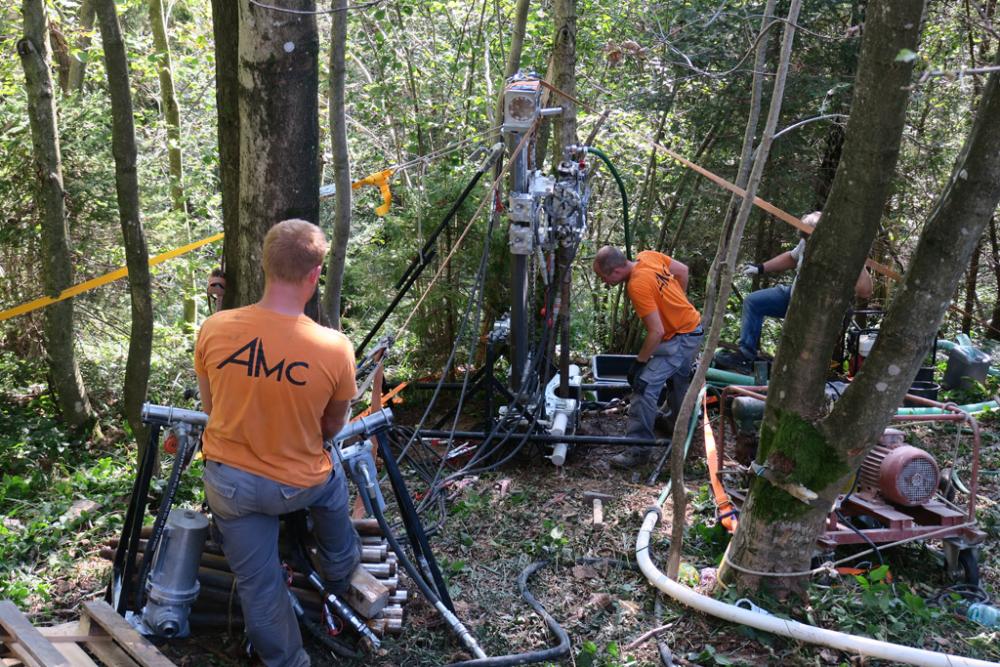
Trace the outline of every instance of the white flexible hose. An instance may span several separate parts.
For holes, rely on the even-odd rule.
[[[823,645],[852,654],[926,667],[986,667],[1000,664],[976,659],[930,651],[825,629],[763,613],[751,611],[702,595],[683,585],[670,579],[654,565],[649,553],[651,533],[659,519],[659,509],[651,508],[646,515],[636,541],[636,558],[641,571],[651,584],[675,600],[696,610],[725,620],[804,642]]]

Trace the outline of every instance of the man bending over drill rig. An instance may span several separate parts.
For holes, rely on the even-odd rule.
[[[626,291],[635,310],[646,328],[646,336],[628,374],[628,379],[633,391],[629,412],[627,437],[653,439],[660,393],[667,381],[673,379],[666,399],[675,419],[691,380],[691,367],[699,349],[703,333],[698,312],[685,296],[688,279],[687,265],[655,251],[640,252],[634,261],[629,261],[620,249],[606,245],[598,251],[593,266],[595,272],[608,286],[626,282]],[[645,447],[633,447],[611,458],[612,465],[626,468],[646,462],[650,449]]]
[[[356,392],[353,345],[340,332],[320,326],[304,314],[304,307],[315,291],[328,245],[320,228],[303,220],[286,220],[269,229],[263,244],[264,295],[257,304],[213,314],[202,324],[195,351],[195,363],[204,411],[211,415],[202,440],[205,463],[204,480],[207,499],[222,537],[222,548],[236,578],[246,629],[255,652],[267,666],[297,667],[310,665],[289,598],[278,554],[279,515],[308,508],[312,517],[322,572],[330,590],[342,595],[360,558],[360,542],[350,520],[345,476],[323,448],[323,440],[336,434],[345,424],[350,400]]]

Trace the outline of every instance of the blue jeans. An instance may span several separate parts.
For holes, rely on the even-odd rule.
[[[283,484],[222,463],[207,460],[203,477],[207,499],[222,538],[221,547],[236,578],[246,630],[257,654],[268,667],[308,667],[310,660],[303,648],[299,626],[290,601],[278,553],[279,515],[309,508],[322,574],[328,582],[346,583],[360,560],[360,541],[350,519],[345,476],[338,463],[334,463],[334,473],[324,482],[313,487],[303,488]]]
[[[630,402],[626,435],[630,437],[653,439],[655,435],[653,430],[658,410],[659,397],[662,389],[669,380],[673,380],[668,387],[667,403],[676,419],[679,412],[683,398],[690,384],[692,365],[698,352],[703,336],[699,327],[697,334],[678,335],[662,343],[655,349],[640,376]]]
[[[744,299],[742,311],[742,318],[739,348],[742,354],[751,361],[757,356],[764,319],[767,316],[778,318],[785,318],[791,297],[791,287],[783,285],[773,287],[752,292]]]

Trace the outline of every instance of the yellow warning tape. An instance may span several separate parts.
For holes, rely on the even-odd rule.
[[[0,312],[0,322],[19,316],[78,295],[122,278],[128,275],[128,269],[123,267],[109,273],[65,289],[57,297],[43,297]],[[372,174],[351,184],[353,190],[366,185],[378,187],[383,197],[383,204],[376,209],[376,214],[382,216],[387,215],[392,198],[389,186],[389,180],[395,170],[388,169]],[[156,256],[149,260],[149,266],[154,266],[223,238],[224,233],[219,233]]]
[[[0,311],[0,321],[7,320],[73,297],[122,278],[128,275],[128,269],[123,267],[109,273],[86,281],[65,289],[57,297],[42,297],[7,310]],[[216,241],[223,238],[224,233],[218,233],[209,237],[174,249],[151,258],[148,262],[149,266],[154,266]]]

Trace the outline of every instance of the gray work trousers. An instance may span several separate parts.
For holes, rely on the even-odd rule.
[[[678,414],[685,394],[690,384],[692,366],[698,353],[703,336],[699,327],[696,333],[675,336],[657,346],[642,372],[633,391],[628,414],[627,437],[655,439],[654,427],[661,390],[669,380],[667,402],[675,418]]]
[[[286,485],[222,463],[207,461],[203,478],[207,499],[222,538],[221,547],[234,574],[247,633],[258,656],[269,667],[309,667],[310,658],[303,648],[299,625],[291,604],[278,553],[279,515],[309,508],[322,575],[329,584],[339,583],[341,590],[360,561],[361,553],[360,540],[350,520],[345,476],[338,462],[334,462],[334,473],[324,483],[307,488]]]

